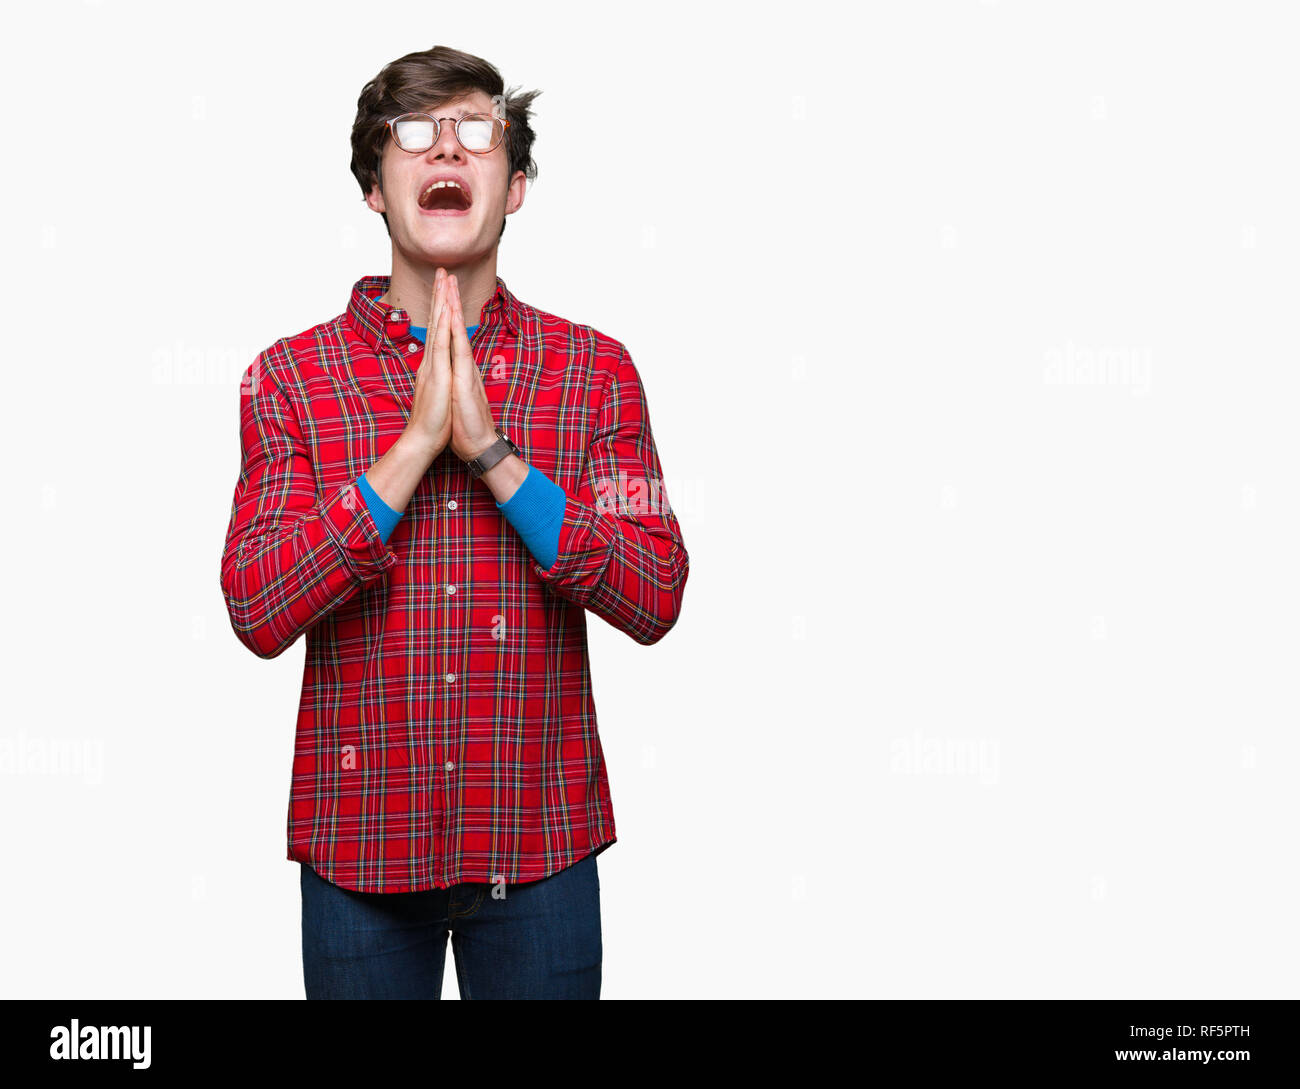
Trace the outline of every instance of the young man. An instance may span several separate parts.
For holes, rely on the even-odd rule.
[[[597,856],[616,836],[590,681],[584,609],[646,645],[658,641],[677,621],[689,565],[679,526],[666,501],[642,383],[625,346],[596,330],[535,309],[514,296],[496,274],[498,242],[534,174],[529,108],[536,92],[507,94],[498,70],[479,58],[439,46],[395,60],[362,90],[352,134],[352,171],[392,239],[392,275],[358,279],[343,314],[265,349],[247,370],[241,392],[242,459],[222,561],[221,582],[234,632],[256,655],[272,659],[308,633],[288,818],[288,857],[301,863],[304,977],[308,997],[440,997],[447,935],[451,936],[461,997],[598,998],[601,958]]]

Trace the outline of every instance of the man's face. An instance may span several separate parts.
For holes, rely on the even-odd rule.
[[[366,198],[369,208],[386,214],[393,245],[414,263],[435,266],[459,265],[489,254],[498,243],[503,217],[521,206],[527,181],[522,170],[509,177],[506,141],[484,155],[468,151],[457,141],[454,120],[471,113],[493,114],[492,99],[481,91],[425,110],[440,120],[438,138],[426,152],[407,153],[388,135],[381,160],[382,189],[377,184]],[[453,180],[460,188],[446,186],[430,191],[431,182]]]

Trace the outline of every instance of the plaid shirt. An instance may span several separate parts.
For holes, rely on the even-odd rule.
[[[688,554],[665,494],[641,381],[625,346],[599,332],[535,309],[513,297],[500,277],[471,344],[497,424],[567,495],[557,560],[548,570],[537,564],[482,482],[447,448],[432,462],[386,545],[354,482],[396,441],[407,423],[424,344],[410,334],[409,315],[377,303],[390,277],[359,279],[344,314],[263,350],[244,374],[240,402],[242,456],[221,566],[221,587],[236,636],[259,657],[275,658],[307,632],[288,817],[288,855],[341,887],[369,892],[415,891],[467,882],[523,882],[545,877],[616,841],[610,794],[591,689],[584,609],[593,612],[640,643],[653,644],[675,625],[688,572]]]

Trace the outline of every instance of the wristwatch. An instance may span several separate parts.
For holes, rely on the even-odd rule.
[[[498,428],[494,428],[498,437],[495,442],[484,451],[475,457],[466,459],[465,463],[468,467],[472,478],[477,479],[504,458],[512,453],[522,458],[522,452],[508,436]]]

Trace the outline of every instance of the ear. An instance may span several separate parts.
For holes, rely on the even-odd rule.
[[[371,210],[381,214],[387,211],[379,181],[377,180],[372,186],[370,192],[366,194],[364,199]]]
[[[524,171],[516,171],[512,177],[508,185],[505,211],[507,215],[516,211],[523,205],[527,184],[527,179]]]

